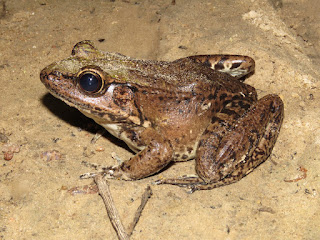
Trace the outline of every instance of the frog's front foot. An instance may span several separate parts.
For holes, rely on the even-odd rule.
[[[125,173],[121,170],[120,166],[110,166],[108,167],[103,167],[102,166],[101,171],[86,173],[85,173],[81,175],[80,176],[81,179],[93,178],[98,175],[100,174],[104,176],[105,178],[112,179],[131,180],[129,177],[127,177]]]
[[[121,169],[121,165],[116,165],[118,166],[114,166],[106,167],[102,168],[102,171],[105,177],[111,179],[119,179],[128,181],[133,179],[131,178]]]
[[[93,178],[98,175],[103,175],[104,177],[111,178],[115,178],[114,174],[115,172],[116,167],[102,167],[104,168],[100,168],[102,169],[96,172],[91,172],[85,173],[81,175],[80,174],[80,179],[84,179]]]

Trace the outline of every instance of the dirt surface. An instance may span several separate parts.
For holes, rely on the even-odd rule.
[[[38,78],[40,70],[54,61],[68,57],[74,44],[85,39],[93,40],[100,49],[117,52],[137,58],[171,60],[190,55],[222,53],[249,55],[256,60],[256,73],[245,81],[257,88],[260,97],[272,92],[280,95],[285,104],[285,118],[281,132],[271,157],[251,174],[237,183],[217,189],[187,194],[185,190],[174,186],[152,186],[153,193],[132,236],[133,239],[320,239],[320,180],[319,176],[320,162],[320,87],[319,78],[320,48],[320,24],[319,5],[317,0],[246,0],[242,1],[176,0],[174,5],[171,0],[128,1],[60,1],[38,0],[34,1],[2,0],[0,7],[0,147],[3,152],[0,163],[0,239],[116,239],[116,235],[109,221],[102,201],[98,194],[85,188],[91,184],[93,180],[79,180],[79,174],[92,171],[82,161],[110,166],[117,162],[110,156],[113,151],[124,160],[132,155],[123,144],[107,134],[94,144],[90,142],[96,132],[102,129],[96,124],[49,94]],[[126,226],[130,223],[146,186],[156,179],[194,173],[194,161],[174,164],[159,174],[143,180],[131,182],[111,181],[111,190],[123,221]],[[8,148],[14,149],[11,155]]]

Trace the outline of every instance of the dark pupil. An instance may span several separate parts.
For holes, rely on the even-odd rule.
[[[80,79],[79,78],[79,83],[82,89],[89,92],[95,92],[99,90],[100,90],[101,86],[101,79],[100,79],[94,75],[90,73],[85,73],[87,74],[82,75]]]

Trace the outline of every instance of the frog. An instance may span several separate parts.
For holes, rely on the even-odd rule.
[[[255,69],[255,62],[250,56],[219,54],[190,56],[171,61],[143,60],[133,58],[117,53],[102,51],[97,48],[92,41],[84,40],[74,45],[70,57],[53,63],[43,69],[40,74],[40,79],[51,94],[95,121],[115,137],[125,142],[135,155],[127,160],[115,165],[101,168],[105,177],[126,180],[138,180],[154,175],[163,170],[171,163],[195,159],[195,174],[171,178],[162,178],[153,183],[158,184],[170,184],[188,188],[190,193],[199,190],[208,190],[234,183],[243,178],[268,159],[276,142],[283,121],[284,107],[282,99],[277,94],[268,94],[259,99],[255,88],[245,83],[246,78],[252,75]]]

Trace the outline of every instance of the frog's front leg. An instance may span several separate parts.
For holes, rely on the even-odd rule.
[[[119,178],[125,180],[134,180],[143,178],[151,175],[158,172],[166,166],[173,158],[173,150],[170,141],[168,140],[153,129],[145,129],[139,137],[140,144],[147,146],[143,150],[136,154],[135,156],[119,165],[114,167],[104,168],[104,173],[109,177],[115,178]]]
[[[161,180],[156,183],[160,184],[172,184],[191,188],[191,192],[198,190],[206,190],[222,186],[236,182],[245,176],[269,157],[277,138],[283,119],[283,101],[276,95],[267,95],[258,101],[240,118],[233,123],[221,119],[217,117],[211,125],[207,129],[200,140],[196,157],[196,171],[199,177],[185,177],[174,179]]]

